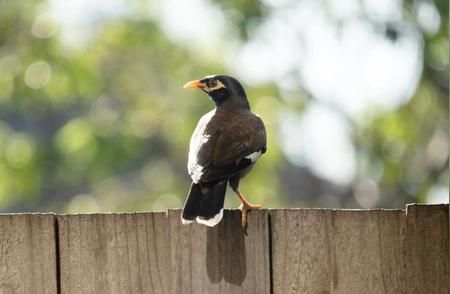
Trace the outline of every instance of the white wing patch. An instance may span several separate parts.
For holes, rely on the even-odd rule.
[[[207,142],[212,137],[207,134],[203,134],[204,128],[206,126],[205,121],[208,121],[214,114],[216,110],[213,110],[203,116],[199,121],[198,125],[191,138],[190,143],[189,151],[187,168],[190,175],[194,183],[198,183],[205,171],[204,167],[198,164],[197,155],[199,149],[201,145]],[[198,128],[202,125],[203,127]]]
[[[197,156],[198,150],[201,145],[206,143],[210,140],[210,136],[204,136],[199,140],[195,140],[197,139],[193,138],[197,136],[193,136],[190,143],[190,147],[188,159],[188,170],[191,177],[194,183],[198,183],[200,180],[204,172],[204,167],[198,164],[197,160]]]
[[[250,159],[252,163],[257,161],[261,155],[262,154],[261,150],[256,152],[255,152],[245,157],[245,158]]]
[[[204,171],[202,166],[198,165],[196,165],[190,174],[191,177],[194,183],[197,184],[200,182],[202,176]]]

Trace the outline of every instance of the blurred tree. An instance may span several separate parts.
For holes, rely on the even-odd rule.
[[[388,18],[383,19],[370,9],[376,7],[357,1],[360,11],[358,17],[362,17],[371,24],[380,37],[388,39],[395,44],[404,33],[410,33],[411,27],[418,32],[423,43],[423,64],[422,75],[414,94],[407,103],[392,111],[385,112],[372,109],[361,119],[355,121],[333,103],[325,105],[350,122],[352,128],[353,142],[357,155],[357,170],[355,179],[348,185],[338,185],[318,176],[307,167],[288,164],[282,165],[279,172],[284,177],[281,187],[289,196],[291,203],[298,203],[309,206],[326,205],[353,207],[402,207],[409,202],[426,202],[431,190],[448,187],[448,135],[449,83],[448,1],[404,1],[399,12],[400,18],[395,22]],[[239,1],[226,2],[212,1],[224,10],[231,21],[239,15],[240,22],[230,22],[240,34],[243,43],[255,36],[254,24],[263,24],[268,17],[278,11],[295,11],[298,1],[283,1],[279,3],[268,1],[252,1],[253,8],[247,7],[250,3]],[[294,109],[303,96],[310,100],[297,111],[304,112],[316,97],[302,86],[298,93],[290,93],[298,98],[291,101],[290,107]],[[298,71],[291,71],[290,79],[302,83],[302,74]],[[345,20],[328,13],[328,17],[333,19],[337,27],[342,26]],[[332,1],[324,1],[324,9],[333,10]],[[302,35],[298,32],[298,41],[302,42]],[[338,203],[335,197],[330,199],[329,195],[337,196]],[[273,7],[266,7],[268,2]]]
[[[159,21],[139,14],[105,20],[98,25],[94,38],[85,47],[75,48],[64,43],[58,25],[47,12],[47,2],[0,0],[0,211],[49,210],[64,211],[159,210],[182,205],[189,182],[185,166],[189,137],[199,117],[213,106],[203,94],[184,91],[180,87],[188,80],[219,72],[226,72],[225,60],[196,51],[169,38]],[[364,200],[355,202],[355,196],[362,193],[370,196],[376,188],[381,198],[366,206],[398,207],[409,201],[425,201],[429,190],[448,183],[448,168],[445,162],[448,156],[448,27],[448,1],[435,2],[440,14],[441,24],[436,32],[430,33],[421,25],[416,2],[404,1],[403,8],[408,23],[421,29],[424,45],[423,74],[417,90],[409,102],[390,112],[370,115],[359,121],[351,121],[353,142],[358,158],[357,175],[349,185],[336,184],[317,175],[306,166],[301,167],[291,163],[279,147],[279,111],[283,106],[302,114],[314,100],[314,96],[305,89],[290,94],[296,99],[278,99],[282,94],[276,84],[265,84],[258,87],[247,87],[253,108],[266,120],[269,137],[269,151],[242,187],[253,201],[272,207],[293,205],[366,207]],[[228,2],[212,1],[226,16],[231,40],[244,43],[252,39],[254,33],[276,9],[265,2],[232,1]],[[402,32],[395,23],[381,23],[372,19],[374,26],[386,28],[378,32],[394,42]],[[301,82],[300,73],[292,72],[290,77]],[[227,205],[238,205],[232,196],[227,198]]]

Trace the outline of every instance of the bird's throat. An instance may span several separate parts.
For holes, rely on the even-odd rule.
[[[209,93],[208,94],[210,97],[214,102],[217,107],[221,106],[229,97],[229,93],[225,88],[224,90],[223,88]]]

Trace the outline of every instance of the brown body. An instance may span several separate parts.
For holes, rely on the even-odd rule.
[[[196,172],[203,168],[204,170],[200,177],[193,178],[194,182],[206,182],[232,176],[243,171],[239,170],[230,171],[225,168],[230,164],[237,163],[246,157],[265,148],[266,142],[266,137],[264,125],[261,119],[249,110],[234,112],[217,108],[208,113],[201,118],[192,136],[191,140],[188,167],[189,173],[193,176],[197,174]],[[253,166],[254,160],[249,168]]]

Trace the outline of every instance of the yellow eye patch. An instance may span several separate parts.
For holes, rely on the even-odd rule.
[[[204,89],[205,91],[210,92],[217,90],[221,88],[226,88],[226,86],[219,80],[210,80],[212,81],[208,82],[208,87]]]

